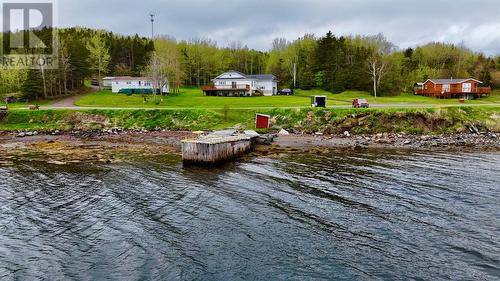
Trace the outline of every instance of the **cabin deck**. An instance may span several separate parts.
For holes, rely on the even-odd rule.
[[[452,89],[449,91],[443,92],[438,90],[432,89],[416,89],[415,92],[416,96],[417,95],[440,98],[461,98],[465,96],[472,96],[478,98],[491,94],[491,87],[479,87],[476,91],[467,93],[459,92],[460,91],[455,91]]]
[[[201,88],[204,93],[208,96],[246,96],[250,95],[251,92],[250,85],[245,85],[241,84],[243,85],[227,85],[215,86],[211,85],[203,86]]]

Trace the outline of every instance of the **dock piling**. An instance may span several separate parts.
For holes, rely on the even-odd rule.
[[[182,143],[182,156],[184,165],[211,166],[234,160],[252,150],[252,142],[255,136],[248,135],[244,135],[239,135],[225,136],[215,135],[202,137],[198,139],[184,140]]]

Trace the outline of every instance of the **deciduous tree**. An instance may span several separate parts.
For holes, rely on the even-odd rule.
[[[107,72],[109,62],[111,58],[110,56],[108,47],[107,47],[104,39],[100,33],[95,33],[90,39],[86,46],[89,52],[89,56],[90,68],[98,74],[99,89],[101,89],[102,80],[101,75]]]

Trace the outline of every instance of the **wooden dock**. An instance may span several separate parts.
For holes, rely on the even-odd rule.
[[[252,143],[255,136],[244,134],[240,135],[232,135],[228,136],[220,135],[205,136],[198,139],[182,140],[182,156],[184,165],[209,166],[221,164],[227,162],[232,161],[252,150]]]

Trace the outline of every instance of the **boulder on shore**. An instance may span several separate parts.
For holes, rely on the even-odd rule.
[[[260,135],[260,134],[253,130],[246,130],[245,129],[244,134],[249,136],[252,137],[259,137]]]
[[[282,136],[286,136],[291,134],[290,133],[284,129],[281,129],[278,134],[278,135]]]

